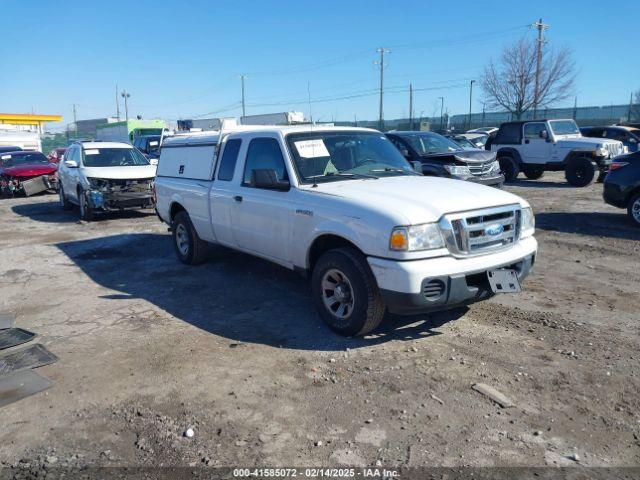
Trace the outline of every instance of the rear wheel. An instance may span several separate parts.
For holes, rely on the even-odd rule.
[[[502,172],[505,178],[505,182],[510,182],[515,181],[520,171],[518,164],[514,161],[512,157],[507,156],[503,156],[498,158],[499,164]]]
[[[328,251],[320,257],[314,268],[312,276],[312,289],[314,301],[320,315],[329,328],[335,332],[345,336],[364,335],[375,329],[383,319],[385,308],[375,279],[363,255],[354,248],[345,247]]]
[[[64,191],[62,184],[60,184],[58,194],[59,192],[59,203],[61,207],[65,210],[70,210],[74,207],[73,206],[68,200]]]
[[[208,250],[208,243],[200,239],[186,211],[182,211],[177,213],[172,223],[172,230],[175,250],[178,257],[183,263],[191,265],[199,264],[205,261]]]
[[[82,220],[87,221],[92,221],[94,218],[94,211],[90,203],[88,198],[88,194],[81,189],[78,194],[79,200],[79,204],[80,216]]]
[[[522,169],[527,179],[534,180],[535,180],[539,179],[543,177],[545,172],[544,171],[543,167],[539,166],[526,166]]]
[[[565,179],[573,186],[580,187],[584,187],[592,183],[596,175],[597,167],[591,159],[584,157],[581,157],[570,160],[568,163],[565,170]]]
[[[627,209],[629,217],[636,226],[640,227],[640,193],[636,193],[630,200]]]

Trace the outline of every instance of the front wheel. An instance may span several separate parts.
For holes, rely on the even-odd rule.
[[[584,157],[581,157],[570,160],[565,169],[565,177],[569,184],[578,187],[585,187],[592,183],[595,177],[597,169],[596,165],[589,159]]]
[[[94,210],[89,201],[88,194],[80,189],[78,196],[79,196],[79,204],[80,216],[82,220],[87,221],[92,221],[94,218]]]
[[[345,247],[328,251],[320,257],[314,268],[312,276],[312,290],[313,298],[320,316],[330,329],[339,334],[347,336],[365,335],[376,328],[382,320],[385,312],[385,307],[374,277],[363,255],[354,248]]]
[[[498,158],[498,159],[501,170],[505,178],[505,182],[511,182],[515,181],[520,171],[518,164],[514,161],[512,157],[506,156]]]
[[[640,193],[637,193],[630,199],[627,210],[629,217],[636,226],[640,227]]]

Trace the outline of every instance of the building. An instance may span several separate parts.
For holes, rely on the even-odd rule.
[[[118,119],[114,117],[106,117],[104,118],[78,120],[74,123],[68,124],[68,130],[69,134],[77,138],[88,139],[94,139],[96,135],[97,126],[101,125],[118,122]]]
[[[27,131],[34,131],[40,134],[44,133],[44,124],[50,122],[58,122],[62,120],[62,116],[58,115],[7,113],[0,113],[0,129]]]

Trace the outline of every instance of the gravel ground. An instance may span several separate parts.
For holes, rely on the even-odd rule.
[[[38,370],[56,382],[52,389],[0,409],[0,463],[16,467],[120,465],[245,466],[367,465],[402,466],[636,466],[640,464],[639,332],[640,292],[640,230],[630,225],[624,212],[603,204],[600,183],[580,190],[566,186],[561,174],[547,174],[543,180],[515,184],[507,188],[531,201],[538,219],[539,259],[521,294],[500,296],[464,309],[428,316],[388,317],[381,329],[365,339],[344,339],[326,330],[314,310],[306,282],[293,273],[257,259],[220,248],[214,250],[208,263],[190,268],[176,261],[166,227],[149,213],[115,215],[90,223],[79,222],[77,212],[62,211],[53,195],[0,201],[0,310],[17,313],[16,325],[39,333],[39,340],[61,359]],[[489,384],[511,399],[515,406],[504,409],[471,387],[477,383]],[[182,435],[191,426],[193,438]]]

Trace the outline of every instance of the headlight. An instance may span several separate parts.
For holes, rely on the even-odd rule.
[[[445,170],[450,174],[456,176],[467,176],[471,175],[471,173],[468,166],[450,165],[444,165]]]
[[[501,171],[500,170],[500,166],[498,161],[496,160],[491,163],[491,167],[490,172],[492,173]]]
[[[87,177],[87,180],[91,189],[96,189],[100,188],[100,180],[97,178],[95,178]]]
[[[398,227],[394,228],[391,234],[389,246],[391,250],[398,251],[414,251],[434,249],[444,247],[444,241],[440,232],[438,225],[434,223],[425,224],[405,227]]]
[[[520,238],[525,238],[533,235],[535,231],[535,218],[531,208],[530,207],[526,207],[521,209],[521,215]]]
[[[596,155],[599,156],[606,157],[610,154],[605,146],[598,146],[596,149]]]

